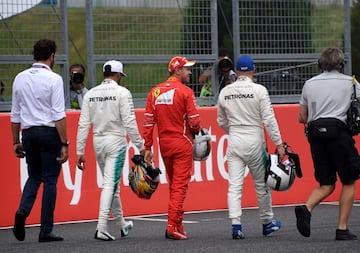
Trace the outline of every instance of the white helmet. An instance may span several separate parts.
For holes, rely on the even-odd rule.
[[[265,181],[268,186],[272,189],[278,191],[284,191],[290,188],[294,182],[295,180],[296,170],[296,166],[288,159],[283,159],[285,160],[279,162],[279,158],[278,154],[270,154],[269,157],[269,162],[265,175]]]
[[[193,146],[193,159],[196,161],[203,161],[207,159],[210,153],[211,149],[211,137],[207,129],[203,128],[198,132],[200,133],[196,134],[194,139]]]

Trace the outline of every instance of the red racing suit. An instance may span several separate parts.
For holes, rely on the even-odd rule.
[[[145,142],[145,150],[151,150],[153,143],[153,130],[155,125],[157,125],[159,138],[159,144],[161,155],[163,159],[168,179],[169,185],[170,198],[168,208],[168,224],[177,226],[182,225],[184,214],[183,206],[192,172],[193,168],[193,149],[192,145],[193,141],[192,134],[200,131],[200,119],[199,114],[196,108],[196,102],[193,90],[182,83],[177,77],[171,76],[168,80],[155,86],[148,94],[144,118],[144,128],[143,135]]]

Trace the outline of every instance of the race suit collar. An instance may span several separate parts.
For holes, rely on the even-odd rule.
[[[239,75],[241,76],[238,76],[237,80],[240,81],[251,81],[253,80],[249,77],[244,75],[243,76]]]
[[[103,80],[101,84],[110,84],[111,83],[119,85],[116,81],[112,79],[107,78]]]
[[[174,76],[170,76],[167,80],[168,81],[177,81],[182,83],[180,79],[178,77]]]

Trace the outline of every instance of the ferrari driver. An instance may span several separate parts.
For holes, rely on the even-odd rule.
[[[185,85],[190,81],[191,72],[190,67],[194,65],[195,61],[188,61],[185,57],[177,56],[171,59],[168,64],[168,69],[170,73],[170,77],[164,82],[159,84],[152,88],[148,95],[144,118],[144,128],[143,135],[145,142],[145,161],[150,164],[152,163],[153,153],[150,151],[153,144],[153,131],[156,124],[158,129],[160,151],[164,162],[169,184],[170,198],[168,206],[168,222],[165,234],[166,238],[178,240],[188,239],[188,236],[184,229],[183,224],[184,213],[183,206],[192,172],[193,164],[193,135],[199,132],[200,128],[200,121],[199,114],[196,108],[196,102],[193,90]]]

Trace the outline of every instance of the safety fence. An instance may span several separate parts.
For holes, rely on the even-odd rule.
[[[197,61],[192,71],[191,86],[198,97],[203,86],[198,79],[201,73],[217,60],[220,46],[229,49],[234,62],[239,55],[246,54],[253,56],[257,68],[256,81],[268,87],[273,103],[297,103],[304,81],[318,73],[317,59],[323,47],[336,46],[344,49],[346,61],[344,72],[351,74],[350,16],[351,1],[317,0],[234,0],[230,1],[220,0],[77,0],[70,1],[62,0],[23,0],[21,1],[0,1],[0,79],[3,87],[1,95],[0,111],[8,111],[11,105],[12,82],[16,74],[29,66],[32,61],[32,46],[37,39],[45,37],[54,39],[58,45],[55,71],[62,75],[65,83],[64,89],[69,109],[69,65],[75,63],[83,63],[87,69],[86,85],[90,88],[100,83],[102,76],[101,66],[106,60],[117,59],[124,63],[127,76],[122,82],[133,94],[136,107],[143,107],[147,93],[153,85],[165,80],[168,75],[166,64],[172,56],[181,54]],[[200,105],[215,105],[218,89],[213,75],[210,84],[214,92],[211,96],[199,99]]]

